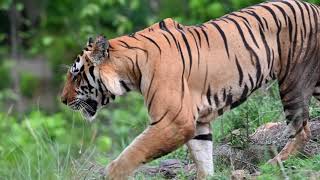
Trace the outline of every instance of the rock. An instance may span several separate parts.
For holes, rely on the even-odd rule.
[[[147,165],[143,166],[136,171],[139,173],[141,173],[146,174],[150,176],[155,176],[156,174],[160,174],[166,178],[172,179],[173,178],[177,175],[178,172],[184,171],[185,173],[196,172],[194,164],[188,164],[184,163],[177,159],[169,159],[161,161],[159,166],[149,166]]]
[[[271,150],[275,148],[278,152],[284,147],[288,140],[282,135],[287,125],[283,122],[278,123],[268,123],[258,128],[255,133],[251,134],[249,137],[248,144],[246,148],[236,148],[229,143],[225,143],[221,144],[215,146],[213,152],[215,160],[226,164],[227,165],[232,165],[236,169],[245,169],[252,173],[257,173],[257,164],[264,162],[274,156],[273,150]],[[311,156],[315,155],[320,153],[320,145],[318,142],[320,139],[320,121],[315,119],[310,121],[310,127],[312,134],[311,140],[307,144],[301,152],[306,155]]]
[[[247,171],[243,170],[234,170],[236,171],[232,171],[231,174],[230,179],[233,180],[244,180],[249,179],[250,175]]]

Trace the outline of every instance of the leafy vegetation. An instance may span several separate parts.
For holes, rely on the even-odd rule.
[[[141,96],[135,92],[120,98],[100,112],[96,122],[90,123],[84,121],[80,114],[73,112],[56,101],[51,102],[55,107],[52,111],[41,107],[34,101],[22,105],[27,109],[21,112],[17,110],[16,102],[25,102],[20,98],[36,99],[38,88],[44,86],[41,78],[28,71],[19,72],[14,76],[14,71],[21,61],[41,57],[45,63],[49,65],[52,72],[52,77],[46,80],[53,85],[51,93],[55,100],[64,79],[65,71],[61,67],[72,63],[75,55],[81,50],[88,36],[99,34],[105,34],[108,38],[112,38],[139,30],[167,17],[172,17],[183,24],[198,24],[240,8],[261,2],[261,0],[160,0],[86,0],[76,1],[72,0],[56,1],[28,0],[21,1],[3,0],[0,4],[1,23],[0,30],[0,109],[0,177],[6,179],[74,179],[84,167],[75,165],[81,162],[93,162],[105,166],[121,152],[146,126],[149,118]],[[277,84],[273,83],[271,87],[264,91],[257,91],[242,105],[218,118],[212,127],[215,143],[229,141],[234,147],[243,148],[247,146],[247,136],[264,123],[274,121],[280,121],[284,119],[278,93]],[[283,170],[263,164],[259,166],[262,174],[258,179],[282,179],[284,175],[294,179],[306,179],[319,170],[320,156],[309,158],[295,157],[285,162]],[[165,159],[174,158],[190,162],[186,148],[182,147],[176,151],[150,163],[154,165]],[[215,164],[216,175],[212,179],[228,179],[232,169],[221,164]],[[311,116],[315,117],[320,115],[320,110],[317,105],[317,101],[313,100],[310,110]],[[195,174],[189,174],[179,173],[177,179],[187,179]],[[143,174],[139,174],[136,179],[151,179]],[[11,19],[13,11],[19,14],[13,18],[16,22]],[[308,0],[319,5],[320,0]],[[164,178],[160,175],[152,179],[159,179]]]

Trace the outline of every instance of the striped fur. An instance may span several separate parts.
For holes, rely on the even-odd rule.
[[[120,95],[132,90],[140,91],[143,96],[151,118],[150,126],[115,160],[107,167],[107,176],[111,179],[125,179],[141,164],[170,152],[195,137],[192,141],[207,141],[210,133],[210,121],[224,112],[241,104],[254,91],[271,80],[277,79],[279,83],[280,94],[288,124],[287,135],[293,138],[271,163],[275,163],[278,158],[285,159],[305,144],[310,137],[310,133],[307,122],[309,118],[308,105],[313,94],[318,100],[320,96],[319,47],[319,16],[320,10],[318,6],[295,0],[284,0],[263,3],[231,13],[220,18],[197,26],[184,26],[171,19],[166,19],[141,31],[104,42],[96,43],[104,39],[99,37],[88,45],[79,57],[85,67],[80,72],[74,73],[79,64],[69,73],[62,97],[63,102],[69,104],[75,100],[80,99],[85,102],[89,99],[96,102],[97,109],[105,105],[111,96]],[[97,89],[96,93],[80,93],[81,87],[72,79],[79,77],[80,83],[91,84],[92,89]],[[198,171],[203,172],[197,175],[200,178],[212,173],[214,167],[205,165],[198,166]],[[199,162],[205,157],[194,154]],[[191,143],[190,148],[199,149],[195,143]],[[91,77],[86,81],[84,76]]]

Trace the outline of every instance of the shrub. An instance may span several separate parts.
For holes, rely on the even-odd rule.
[[[22,72],[20,75],[20,88],[22,95],[31,98],[35,93],[37,88],[39,87],[40,81],[36,76],[29,72]]]

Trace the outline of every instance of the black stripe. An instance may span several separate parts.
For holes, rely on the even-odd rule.
[[[183,54],[181,48],[179,41],[178,43],[178,50],[180,54],[182,62],[183,67],[182,72],[181,80],[182,82],[181,83],[182,85],[181,90],[182,88],[182,96],[184,93],[184,80],[185,66],[185,62]]]
[[[268,69],[270,69],[271,57],[270,46],[269,48],[268,42],[267,42],[263,31],[261,27],[259,29],[261,38],[264,45],[267,57],[268,67]]]
[[[151,81],[150,81],[147,92],[146,97],[147,100],[149,98],[149,94],[151,87],[152,86],[155,75],[155,70],[152,75]]]
[[[319,91],[318,93],[313,93],[313,96],[320,96],[320,95]]]
[[[111,100],[115,100],[115,97],[117,97],[113,94],[112,93],[110,97],[113,99]]]
[[[249,49],[250,54],[251,54],[255,57],[256,65],[256,83],[258,84],[259,81],[262,73],[261,72],[261,67],[259,58],[257,54],[252,48],[252,47],[249,46],[248,42],[247,42],[243,32],[242,29],[238,23],[238,22],[231,18],[225,17],[228,19],[233,22],[236,26],[240,35],[245,46],[248,51]]]
[[[221,36],[223,40],[224,44],[228,57],[229,58],[230,58],[228,44],[226,36],[224,32],[220,27],[220,26],[213,21],[209,22],[217,29]]]
[[[227,94],[226,102],[226,106],[231,105],[233,100],[233,96],[230,91],[228,95]]]
[[[194,35],[190,29],[187,30],[191,33],[191,34],[195,42],[197,50],[198,60],[197,58],[198,62],[198,69],[200,65],[200,53],[198,43],[196,40],[195,36]]]
[[[128,92],[131,90],[123,80],[120,80],[120,83],[123,88]]]
[[[239,74],[239,86],[241,86],[243,81],[243,72],[241,67],[238,61],[238,59],[239,58],[235,57],[236,64]]]
[[[249,90],[248,92],[248,87],[245,83],[244,89],[241,96],[240,95],[240,99],[238,101],[231,104],[231,109],[232,109],[240,105],[244,102],[245,102],[245,101],[247,98]]]
[[[136,33],[131,33],[133,34],[126,35],[130,38],[132,38],[138,41],[140,41],[136,36],[135,38]]]
[[[132,46],[128,45],[125,41],[119,40],[119,42],[123,43],[119,45],[125,48],[131,49],[135,49],[140,50],[146,55],[146,62],[148,62],[149,55],[148,51],[139,47]]]
[[[262,17],[263,20],[265,24],[267,29],[269,29],[269,25],[267,19],[266,21],[265,17]]]
[[[196,28],[194,28],[194,32],[195,31],[197,36],[199,40],[199,43],[201,49],[201,43],[202,45],[201,41],[201,37],[200,34]]]
[[[164,36],[168,43],[171,48],[171,43],[169,39],[166,35],[162,33],[163,37]]]
[[[248,23],[244,23],[244,24],[246,27],[254,43],[259,50],[259,47],[254,35],[253,34],[252,30],[251,29],[253,28],[249,27],[250,25],[246,18],[243,17],[239,15],[233,14],[231,14],[242,19],[246,21]]]
[[[190,67],[188,78],[189,79],[191,73],[192,65],[192,56],[190,46],[186,37],[184,33],[184,32],[179,31],[181,34],[185,44],[186,45],[189,58],[190,62],[189,69]]]
[[[291,103],[287,102],[283,105],[284,110],[289,110],[293,111],[292,110],[294,111],[300,109],[304,106],[304,102],[301,100],[297,102],[294,101],[297,101],[293,99]]]
[[[88,89],[89,89],[89,93],[93,93],[92,90],[93,89],[95,88],[90,84],[90,83],[87,77],[86,73],[83,73],[83,77],[84,79],[87,83]]]
[[[151,108],[155,95],[157,91],[155,91],[152,96],[148,104],[148,110],[150,113]]]
[[[287,65],[285,67],[285,73],[282,79],[279,79],[279,84],[280,86],[283,82],[289,71],[290,67],[290,62],[291,48],[289,48],[289,52],[287,60]],[[273,17],[276,23],[278,28],[279,28],[278,32],[280,31],[281,27],[281,21],[277,21],[277,20],[276,16],[274,12],[270,7],[266,6],[261,6],[263,7],[269,11]],[[287,16],[289,32],[290,40],[292,43],[292,35],[293,31],[291,19]],[[278,50],[279,56],[281,59],[281,50]],[[282,66],[280,66],[280,74],[282,74]],[[280,40],[278,33],[277,36],[278,41]],[[278,49],[280,45],[279,41],[278,44]],[[279,24],[280,22],[280,26]]]
[[[201,134],[194,137],[193,139],[197,140],[201,140],[212,141],[212,134],[210,133],[208,134]]]
[[[250,80],[251,90],[255,89],[254,88],[254,83],[252,78],[250,74],[248,72],[249,82]]]
[[[294,53],[296,53],[297,41],[298,30],[297,17],[296,12],[294,8],[291,3],[285,2],[280,2],[286,4],[291,10],[293,12],[294,18],[295,31],[292,32],[294,32],[294,36],[292,37],[291,38],[292,45],[291,58],[288,58],[288,60],[289,66],[291,63],[291,59],[292,61],[294,57]],[[288,72],[284,75],[283,79],[285,79],[287,76],[289,72]],[[295,67],[297,63],[293,66]],[[288,70],[290,66],[287,68]]]
[[[306,24],[305,19],[304,12],[302,8],[302,7],[299,2],[295,1],[294,1],[298,6],[301,14],[302,24],[303,22],[303,27],[304,37],[306,37]]]
[[[212,105],[211,98],[211,92],[210,85],[209,83],[206,96],[209,104],[211,106]]]
[[[182,101],[181,101],[179,110],[176,115],[175,115],[171,121],[171,123],[169,125],[172,123],[174,123],[174,122],[179,115],[182,111],[183,105]]]
[[[246,25],[247,24],[250,28],[252,28],[250,22],[244,17],[240,15],[239,14],[246,14],[244,12],[238,11],[239,12],[234,12],[229,14],[230,15],[235,16],[242,19]],[[239,13],[237,14],[235,13]]]
[[[240,99],[245,99],[248,95],[249,90],[247,85],[245,84],[243,92],[241,96],[240,95]]]
[[[205,36],[207,43],[209,49],[210,47],[210,45],[208,35],[205,31],[201,25],[200,28],[202,32]]]
[[[281,21],[278,21],[277,15],[275,13],[270,7],[262,5],[257,5],[265,9],[271,14],[274,21],[277,27],[277,37],[276,35],[277,39],[277,47],[278,51],[277,52],[279,53],[279,57],[282,58],[282,52],[281,48],[280,35],[282,27]],[[288,20],[290,20],[289,17]],[[291,31],[288,32],[291,33]],[[290,23],[290,21],[288,22]],[[290,24],[288,25],[290,26]],[[281,73],[281,70],[280,71]]]
[[[172,33],[172,32],[168,30],[164,21],[160,21],[162,22],[159,22],[159,25],[160,29],[164,31],[169,33],[173,39],[180,54],[182,60],[183,66],[183,70],[181,79],[182,83],[181,81],[181,87],[182,85],[181,90],[182,94],[181,95],[181,100],[184,96],[184,77],[185,67],[185,63],[183,53],[182,53],[180,44],[177,41],[175,37]]]
[[[139,67],[137,59],[138,59],[138,55],[136,53],[136,60],[135,65],[137,69],[139,74],[138,85],[140,87],[138,87],[141,93],[141,87],[142,75],[140,67]]]
[[[150,125],[153,126],[151,125],[156,125],[158,123],[162,121],[169,111],[168,110],[159,118],[160,119],[156,121],[151,123]]]
[[[274,4],[272,5],[278,8],[279,11],[280,9],[280,13],[281,12],[284,19],[285,19],[286,25],[288,25],[288,16],[284,9],[280,6],[278,4]]]
[[[158,49],[160,54],[161,54],[161,48],[160,47],[153,39],[142,34],[138,34],[141,36],[145,38],[154,44]]]
[[[219,107],[219,99],[217,94],[215,94],[214,97],[214,99],[216,107]]]
[[[80,69],[80,72],[83,72],[84,70],[84,65],[82,65]]]
[[[245,11],[242,11],[242,12],[252,16],[253,17],[258,21],[260,27],[261,26],[265,31],[265,27],[259,15],[256,14],[256,12],[249,10]],[[262,18],[264,18],[263,16]]]
[[[204,91],[206,87],[208,75],[208,65],[206,62],[206,70],[205,77],[204,81],[203,90]],[[204,93],[204,92],[203,91],[203,93]]]
[[[90,66],[92,67],[89,67],[89,72],[91,76],[93,79],[93,81],[95,81],[94,68],[94,66]]]
[[[164,21],[160,21],[159,24],[160,29],[166,32],[168,32],[174,41],[177,48],[178,50],[178,44],[176,39],[172,32],[170,31],[169,30],[166,25]]]
[[[131,63],[133,75],[134,77],[132,78],[136,79],[134,80],[133,81],[131,77],[128,77],[132,83],[133,82],[138,78],[137,77],[137,76],[135,68],[134,62],[132,58],[128,56],[125,56],[130,62]]]
[[[101,94],[104,94],[104,92],[101,84],[103,83],[99,80],[101,79],[98,79],[98,89]]]
[[[240,99],[237,101],[231,104],[230,109],[236,108],[237,107],[242,104],[242,103],[246,101],[246,98],[242,99]]]

